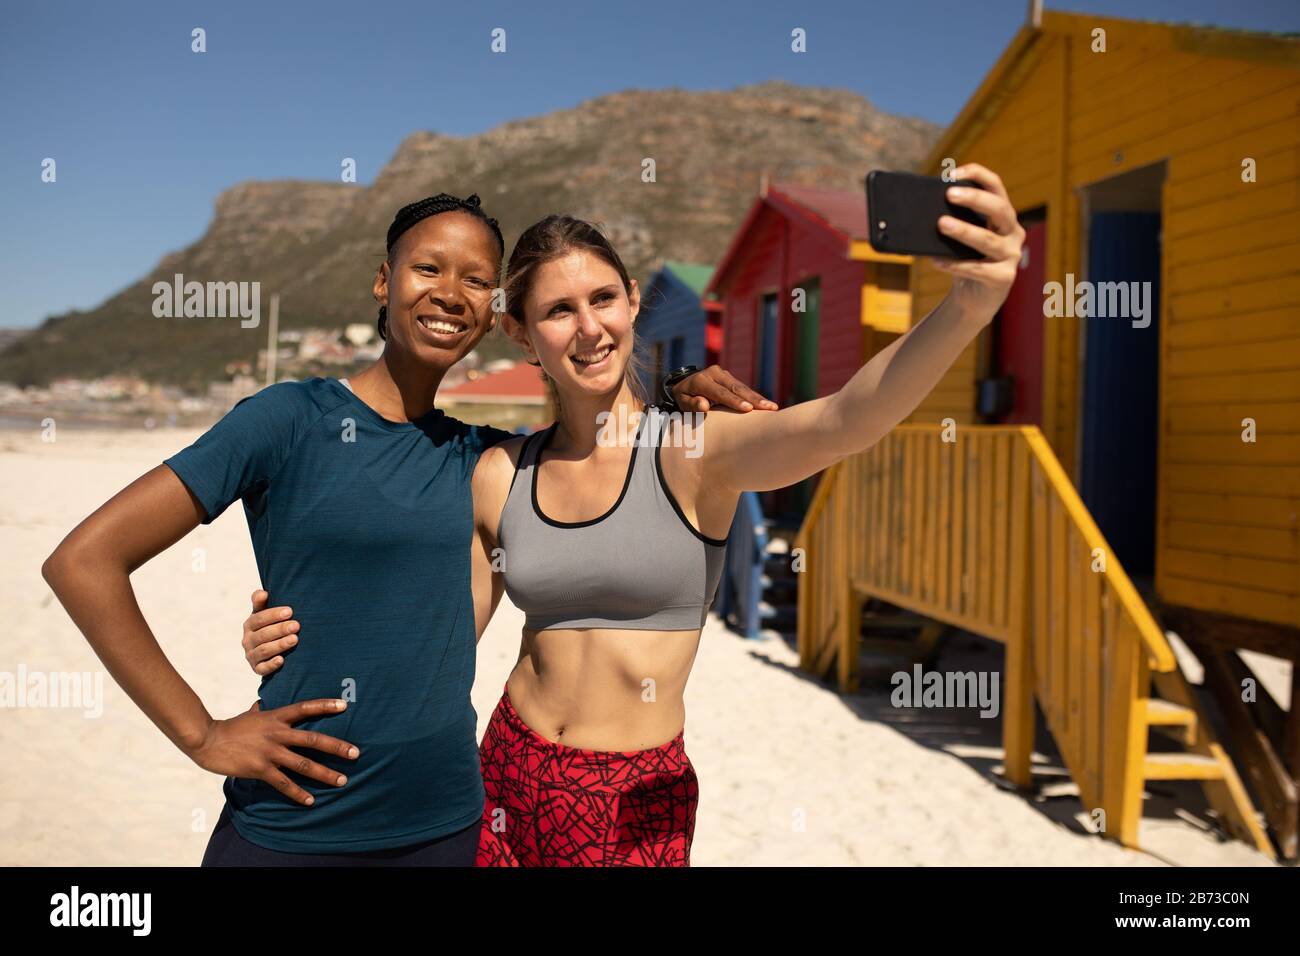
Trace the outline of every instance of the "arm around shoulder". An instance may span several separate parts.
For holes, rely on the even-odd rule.
[[[474,506],[474,533],[471,545],[471,576],[477,640],[481,639],[504,591],[504,581],[497,558],[499,549],[498,526],[501,512],[508,494],[523,438],[512,438],[484,450],[477,463],[472,478],[472,491]]]

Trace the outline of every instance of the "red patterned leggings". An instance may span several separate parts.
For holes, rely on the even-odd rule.
[[[486,795],[476,866],[688,866],[698,795],[697,777],[684,749],[683,734],[662,746],[640,751],[620,752],[577,749],[547,740],[524,724],[504,692],[480,743],[480,757]]]

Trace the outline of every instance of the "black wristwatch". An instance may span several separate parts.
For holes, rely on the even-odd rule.
[[[697,365],[686,365],[678,368],[669,373],[663,381],[662,391],[667,403],[667,407],[674,410],[678,408],[671,389],[680,381],[701,370]]]

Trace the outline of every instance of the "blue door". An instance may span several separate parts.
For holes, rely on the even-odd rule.
[[[677,336],[671,339],[669,346],[669,353],[668,366],[670,370],[674,370],[685,365],[685,340],[683,336]]]
[[[1160,227],[1159,212],[1098,212],[1090,219],[1088,280],[1097,283],[1150,283],[1146,304],[1150,321],[1146,327],[1134,327],[1132,315],[1086,318],[1080,494],[1121,564],[1132,574],[1149,575],[1154,572],[1158,422]]]

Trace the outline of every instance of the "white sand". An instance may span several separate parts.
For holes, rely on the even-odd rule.
[[[1162,865],[1165,860],[1206,865],[1258,865],[1264,859],[1239,843],[1220,843],[1175,815],[1183,803],[1195,807],[1198,790],[1179,788],[1143,830],[1162,857],[1130,851],[1084,832],[1077,798],[1025,797],[999,788],[991,771],[1000,765],[1000,722],[949,711],[901,711],[890,708],[884,682],[846,699],[798,671],[795,653],[780,641],[745,642],[711,619],[688,690],[686,740],[702,788],[692,862],[696,865]],[[197,865],[222,804],[221,779],[188,763],[104,674],[103,716],[88,718],[78,709],[0,709],[0,865]],[[193,439],[195,433],[79,431],[64,428],[51,445],[32,432],[0,432],[0,600],[5,620],[0,671],[103,672],[98,661],[40,577],[39,564],[74,524],[127,483]],[[238,640],[249,594],[259,583],[242,511],[238,505],[136,573],[133,580],[143,609],[170,658],[216,716],[233,716],[254,701],[258,680],[244,662]],[[522,614],[504,602],[481,645],[474,698],[481,733],[516,655]],[[992,653],[970,640],[943,655],[941,666],[968,655]],[[195,548],[205,549],[206,571],[192,570]]]

